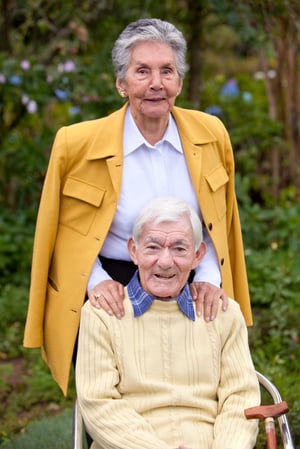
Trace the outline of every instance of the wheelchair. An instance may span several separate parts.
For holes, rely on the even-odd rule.
[[[262,405],[246,409],[244,413],[247,419],[258,419],[264,421],[265,431],[268,449],[277,449],[277,443],[275,423],[276,422],[280,431],[281,443],[280,447],[284,449],[295,449],[287,416],[288,406],[286,402],[282,400],[280,393],[274,384],[265,376],[257,371],[256,372],[261,389],[266,391],[273,403],[270,405]],[[73,411],[73,432],[72,436],[73,440],[73,444],[72,449],[84,449],[84,443],[83,443],[85,436],[84,425],[76,399],[75,401]]]

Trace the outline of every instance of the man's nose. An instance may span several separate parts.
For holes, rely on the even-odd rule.
[[[171,267],[173,264],[173,259],[172,254],[169,248],[164,248],[160,253],[158,262],[160,267],[165,269]]]

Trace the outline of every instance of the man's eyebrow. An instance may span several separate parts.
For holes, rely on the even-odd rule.
[[[150,236],[149,236],[145,238],[145,243],[153,243],[162,244],[161,241],[161,239],[156,237]],[[189,243],[187,239],[181,238],[183,239],[179,239],[175,240],[172,242],[171,243],[172,246],[177,245],[188,245]]]
[[[174,245],[188,245],[189,241],[188,243],[188,240],[184,239],[179,239],[175,241],[171,244]]]
[[[145,240],[146,243],[160,243],[160,239],[156,237],[154,237],[150,235],[151,236],[146,237]]]
[[[176,65],[171,61],[166,61],[160,66],[161,68],[164,67],[176,68]],[[147,63],[143,61],[137,61],[139,60],[135,61],[135,65],[141,67],[151,68],[151,66]]]

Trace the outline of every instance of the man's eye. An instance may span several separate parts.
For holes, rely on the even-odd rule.
[[[146,248],[150,250],[158,250],[158,246],[156,245],[148,245]]]
[[[179,254],[184,254],[186,252],[186,248],[182,247],[176,247],[172,250],[176,253]]]

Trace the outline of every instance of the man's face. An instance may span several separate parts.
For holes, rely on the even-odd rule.
[[[187,217],[183,217],[176,222],[163,222],[159,224],[150,223],[143,227],[137,246],[132,238],[128,241],[128,248],[133,262],[138,266],[141,285],[146,292],[157,298],[170,298],[178,296],[188,279],[191,270],[195,268],[205,254],[205,243],[201,245],[199,250],[195,251],[193,235],[191,224]]]

